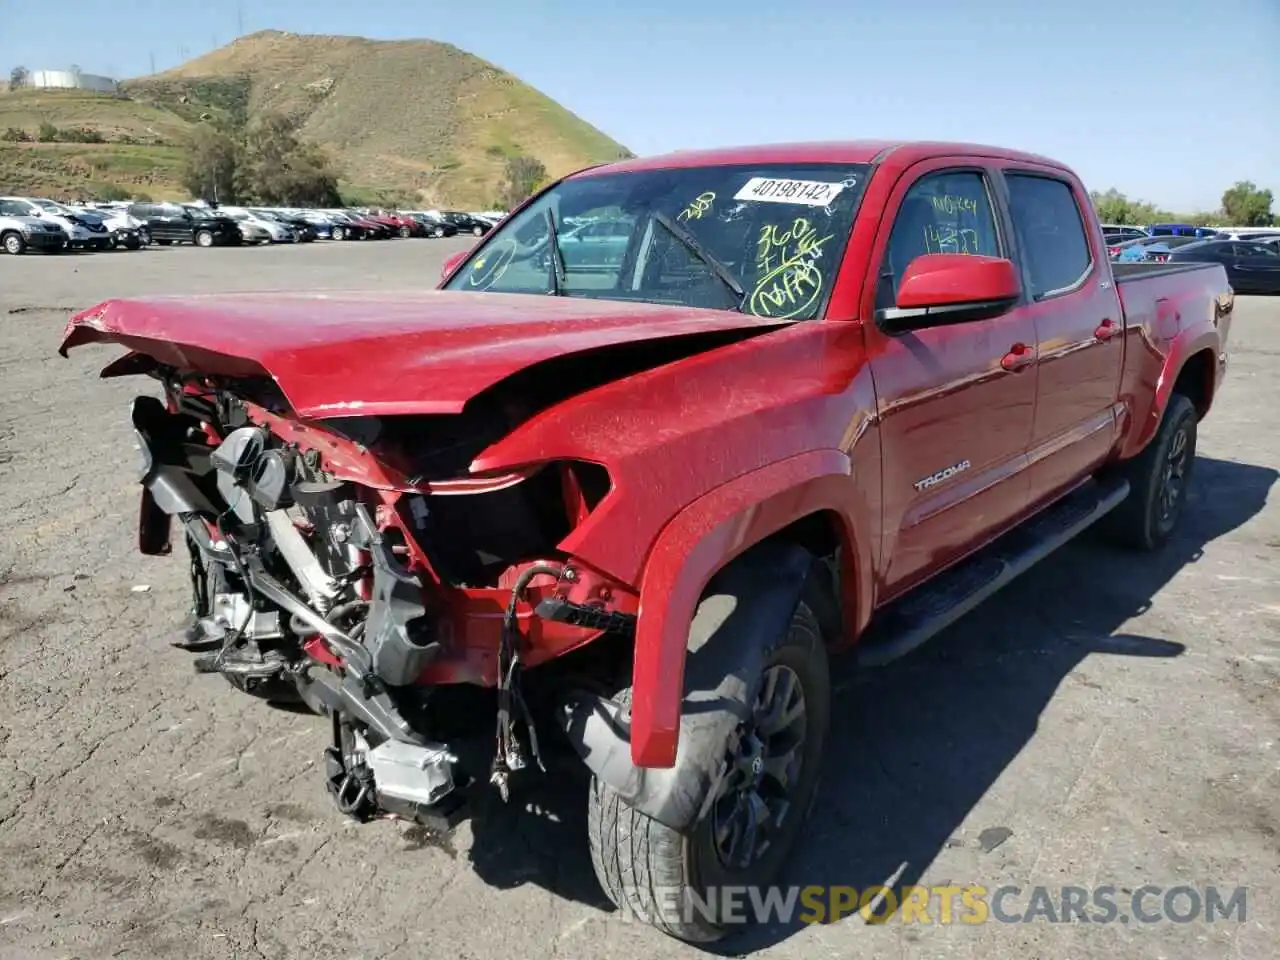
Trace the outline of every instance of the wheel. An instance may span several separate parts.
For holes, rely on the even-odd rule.
[[[484,228],[478,225],[472,228],[473,235],[479,237],[484,235]]]
[[[399,236],[402,238],[409,238],[411,235],[411,229],[407,226],[401,226],[399,229]]]
[[[214,239],[212,233],[207,230],[198,230],[194,237],[196,245],[207,248],[212,246]]]
[[[724,902],[718,891],[733,887],[766,887],[775,880],[799,838],[815,794],[830,708],[830,685],[826,655],[817,618],[805,603],[798,605],[782,638],[764,654],[763,670],[749,718],[739,723],[717,753],[726,759],[726,772],[714,789],[708,813],[683,834],[635,810],[607,785],[594,779],[588,801],[589,842],[594,870],[605,892],[618,907],[676,938],[695,943],[717,940],[733,929],[735,919],[717,915]],[[630,690],[613,699],[629,702]]]
[[[12,231],[4,234],[0,241],[6,253],[10,255],[20,255],[26,250],[26,243],[24,237],[18,232]]]
[[[444,227],[437,227],[431,231],[431,235],[438,240],[444,236]]]
[[[136,238],[130,238],[123,241],[127,250],[138,250],[142,245],[141,239]]]
[[[1130,482],[1130,492],[1124,501],[1103,519],[1102,529],[1114,543],[1133,549],[1154,550],[1163,545],[1171,536],[1182,514],[1193,469],[1197,436],[1198,414],[1192,401],[1184,395],[1173,393],[1156,434],[1139,455],[1119,464],[1115,471]]]
[[[345,232],[343,228],[339,226],[334,226],[331,230],[331,240],[340,241],[345,238]]]

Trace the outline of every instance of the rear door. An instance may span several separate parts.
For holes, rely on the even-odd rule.
[[[1098,247],[1086,213],[1090,200],[1079,183],[1059,170],[1010,163],[1003,168],[1003,180],[1025,287],[1032,301],[1026,313],[1034,321],[1039,360],[1034,424],[1028,458],[1031,503],[1043,502],[1086,476],[1106,458],[1116,439],[1118,419],[1117,404],[1123,360],[1123,315],[1103,248]]]
[[[924,253],[946,253],[1001,256],[1011,251],[987,159],[963,158],[928,160],[909,169],[893,188],[871,258],[877,281],[869,292],[875,309],[864,309],[867,349],[875,387],[882,449],[882,554],[887,560],[879,587],[882,603],[978,547],[1016,520],[1027,503],[1026,453],[1031,434],[1035,393],[1035,325],[1024,305],[990,319],[893,334],[885,333],[874,320],[875,310],[896,306],[897,288],[907,264]]]

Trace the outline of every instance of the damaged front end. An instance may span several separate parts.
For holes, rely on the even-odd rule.
[[[164,398],[138,396],[131,413],[143,461],[139,545],[146,554],[168,554],[176,522],[191,553],[192,617],[179,645],[201,652],[196,669],[222,675],[240,690],[270,700],[296,699],[333,719],[333,743],[325,755],[329,790],[343,812],[362,819],[382,811],[433,823],[452,819],[468,789],[491,782],[506,798],[510,774],[541,759],[535,694],[523,673],[609,634],[626,639],[635,627],[637,594],[560,550],[557,546],[608,492],[609,478],[602,466],[578,462],[550,462],[499,475],[475,476],[464,466],[504,425],[489,414],[472,424],[465,416],[351,417],[320,422],[299,421],[267,380],[213,378],[179,371],[132,355],[115,372],[148,372],[164,384]]]

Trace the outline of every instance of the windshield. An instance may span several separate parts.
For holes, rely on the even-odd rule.
[[[46,211],[54,214],[66,216],[75,213],[71,209],[50,200],[39,200],[35,202]]]
[[[490,238],[452,276],[445,289],[519,293],[558,293],[568,296],[737,309],[762,317],[803,320],[817,317],[825,305],[870,168],[867,164],[773,164],[684,168],[583,176],[558,184],[490,234]],[[554,216],[559,259],[551,251],[547,210]],[[721,274],[726,271],[745,292],[739,296]],[[682,232],[695,241],[696,251],[676,234]],[[557,279],[556,259],[563,261],[564,274]],[[679,229],[666,229],[664,219]]]
[[[193,206],[184,206],[183,208],[190,217],[202,220],[209,219],[213,219],[213,213],[205,208]]]

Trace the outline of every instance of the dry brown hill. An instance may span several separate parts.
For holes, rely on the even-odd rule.
[[[146,188],[155,196],[181,190],[174,177],[174,150],[186,129],[203,117],[218,116],[244,121],[268,110],[298,118],[303,135],[326,148],[341,173],[344,186],[358,195],[383,190],[416,193],[423,203],[477,208],[493,202],[507,155],[524,154],[538,158],[552,175],[628,154],[623,147],[543,94],[493,65],[451,45],[427,40],[384,41],[266,31],[248,35],[168,72],[125,82],[121,100],[73,91],[28,91],[0,95],[0,133],[10,126],[33,130],[41,122],[102,130],[110,145],[0,144],[0,187],[19,192],[24,171],[51,189],[63,154],[74,155],[79,165],[69,176],[94,183],[113,182],[112,162],[119,166],[117,142],[126,143],[131,171],[147,151],[156,151],[157,173]],[[96,155],[116,158],[95,168],[91,162]],[[123,185],[147,180],[134,173]]]

